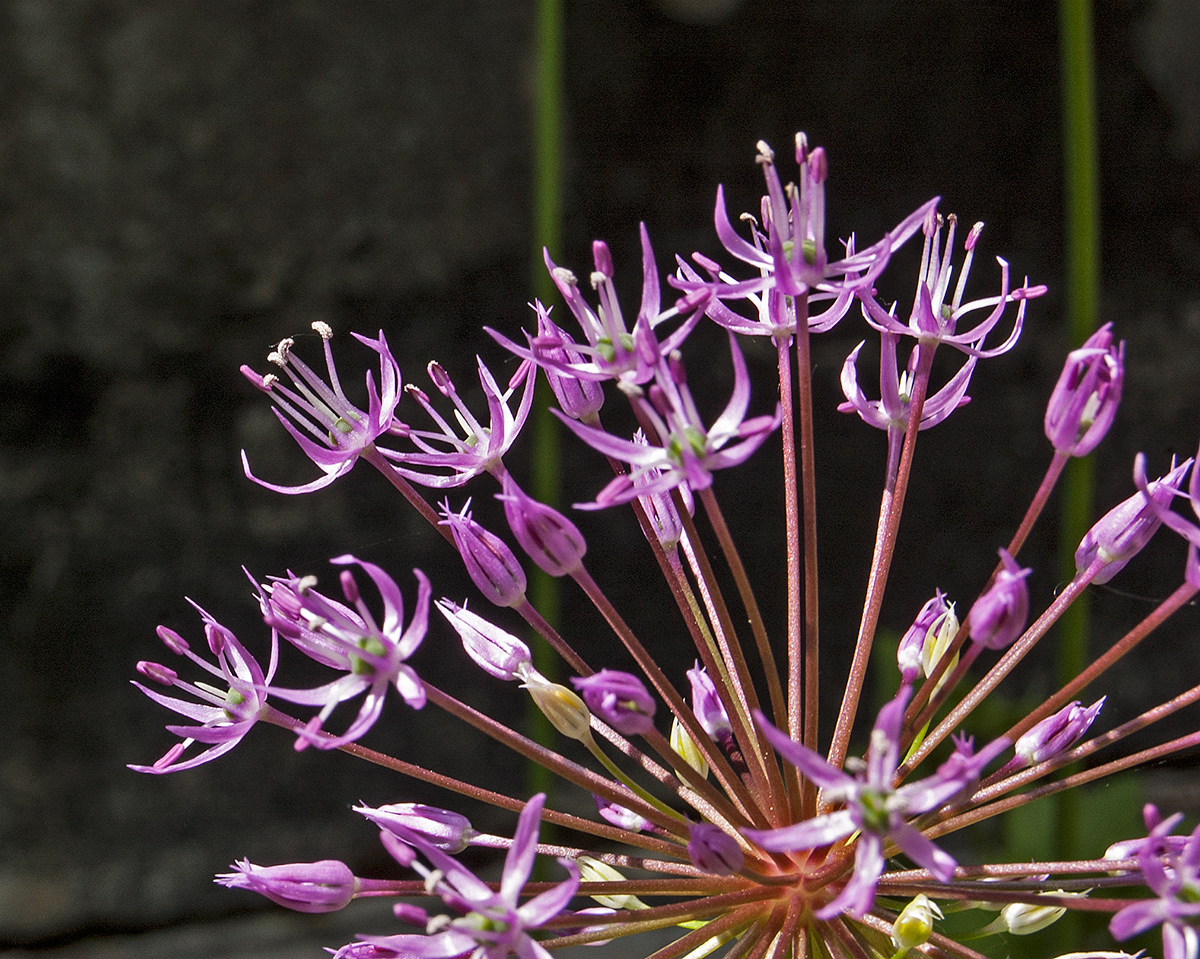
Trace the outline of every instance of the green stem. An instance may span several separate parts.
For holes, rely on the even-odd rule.
[[[1100,290],[1100,238],[1098,157],[1092,0],[1059,0],[1059,15],[1063,110],[1066,287],[1065,292],[1070,345],[1078,347],[1097,328]],[[1064,565],[1069,563],[1077,544],[1088,529],[1094,496],[1095,466],[1091,457],[1072,460],[1066,472],[1058,552]],[[1086,598],[1066,612],[1059,626],[1059,682],[1067,682],[1086,665],[1089,606]],[[1062,796],[1058,806],[1058,853],[1067,859],[1079,848],[1077,796]]]

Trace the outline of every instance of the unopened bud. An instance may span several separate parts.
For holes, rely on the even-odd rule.
[[[590,738],[590,714],[582,699],[562,684],[548,682],[544,677],[531,671],[522,686],[528,689],[536,705],[558,732],[570,739],[584,741]]]
[[[673,721],[670,736],[670,744],[672,749],[692,768],[702,777],[708,777],[709,767],[704,757],[683,725],[682,725],[676,717]]]
[[[613,866],[588,856],[580,856],[577,861],[579,868],[581,880],[585,882],[622,882],[627,878]],[[644,909],[648,906],[634,895],[593,895],[592,898],[601,905],[616,909]]]
[[[354,811],[405,840],[408,834],[414,834],[430,843],[434,847],[453,854],[463,851],[477,834],[466,817],[456,812],[418,803],[394,803],[375,808],[363,806],[354,807]]]
[[[708,823],[696,823],[691,826],[688,847],[688,854],[693,865],[700,869],[715,875],[731,875],[740,871],[744,864],[744,854],[734,838],[716,826]]]
[[[1092,582],[1100,585],[1111,580],[1149,541],[1162,523],[1161,512],[1167,509],[1192,462],[1190,458],[1156,481],[1146,482],[1144,455],[1138,454],[1135,460],[1134,477],[1138,492],[1112,509],[1094,525],[1084,537],[1075,555],[1076,569],[1081,573],[1098,560],[1104,564]]]
[[[928,942],[933,930],[934,919],[945,918],[940,908],[924,894],[919,894],[905,906],[893,925],[892,942],[901,954]]]
[[[474,613],[444,598],[436,601],[437,608],[457,631],[469,656],[484,670],[495,677],[508,681],[522,678],[533,660],[528,646],[518,638]]]
[[[580,691],[587,706],[606,723],[625,736],[644,735],[653,730],[653,716],[656,710],[656,703],[641,681],[636,676],[622,671],[604,669],[588,677],[573,677],[570,682]]]
[[[512,551],[499,537],[487,530],[472,518],[469,501],[458,514],[450,510],[448,501],[441,505],[443,518],[438,525],[448,526],[471,579],[488,600],[499,606],[512,606],[521,602],[525,596],[527,581],[521,565]]]
[[[504,504],[505,513],[511,530],[519,543],[534,562],[551,576],[560,576],[576,572],[582,565],[582,559],[586,552],[586,542],[576,526],[558,511],[534,500],[522,491],[508,473],[504,475],[503,492],[497,496]]]
[[[1045,432],[1055,449],[1073,456],[1083,456],[1090,452],[1100,443],[1114,420],[1121,398],[1124,374],[1124,342],[1114,347],[1110,322],[1096,332],[1078,349],[1069,354],[1047,406],[1045,417]]]
[[[315,913],[334,911],[342,908],[353,899],[356,888],[356,879],[347,865],[336,860],[262,867],[243,860],[232,865],[237,872],[218,875],[215,882],[226,887],[248,889],[259,893],[277,904],[302,912]]]
[[[1026,580],[1032,569],[1021,568],[1006,550],[1000,549],[1000,554],[1003,566],[990,587],[976,600],[966,619],[971,640],[993,650],[1005,649],[1015,641],[1025,629],[1029,613],[1029,598]]]

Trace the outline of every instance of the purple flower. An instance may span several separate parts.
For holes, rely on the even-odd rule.
[[[786,852],[826,847],[859,831],[853,874],[836,897],[814,912],[822,920],[844,913],[856,918],[865,914],[873,904],[876,885],[884,867],[883,849],[885,840],[892,842],[905,854],[944,883],[950,881],[956,862],[906,821],[912,817],[940,808],[975,782],[986,765],[1009,746],[1008,740],[997,739],[979,753],[973,753],[969,740],[956,740],[956,752],[930,777],[896,787],[892,786],[899,759],[899,734],[909,691],[905,688],[879,711],[861,771],[855,777],[830,765],[822,756],[773,727],[762,714],[756,714],[758,725],[779,754],[820,788],[824,798],[845,808],[773,830],[741,830],[745,836],[769,852]]]
[[[137,668],[144,676],[162,685],[174,687],[186,692],[198,702],[161,694],[135,681],[134,685],[155,702],[201,725],[167,725],[167,731],[184,738],[151,766],[129,765],[135,771],[157,774],[186,770],[215,759],[235,746],[258,720],[267,703],[267,690],[277,663],[277,641],[273,636],[270,662],[266,672],[233,634],[197,605],[202,617],[208,646],[216,661],[215,665],[198,656],[178,633],[164,626],[158,626],[158,635],[172,652],[187,657],[228,688],[224,693],[208,683],[191,683],[180,680],[174,670],[154,663],[139,662]],[[189,759],[182,759],[186,750],[197,741],[208,747]]]
[[[1124,341],[1113,347],[1112,324],[1108,323],[1095,332],[1082,346],[1069,354],[1048,404],[1045,416],[1045,432],[1055,449],[1073,456],[1084,456],[1095,448],[1107,433],[1115,417],[1121,398],[1124,375]]]
[[[643,285],[641,303],[632,331],[628,329],[616,295],[612,258],[607,244],[598,240],[593,243],[595,269],[589,278],[600,299],[595,311],[582,297],[577,279],[571,271],[555,265],[546,252],[545,260],[552,279],[584,333],[586,344],[573,341],[552,324],[543,325],[540,309],[538,337],[530,338],[529,349],[521,348],[489,327],[486,331],[510,351],[546,369],[584,381],[616,380],[631,387],[648,382],[660,357],[681,345],[702,314],[696,312],[660,343],[654,331],[662,323],[679,315],[677,308],[662,310],[657,268],[645,224],[640,224],[643,270]]]
[[[569,575],[579,569],[586,551],[586,542],[577,527],[558,511],[533,499],[523,492],[509,474],[505,474],[502,486],[503,492],[496,497],[503,502],[507,520],[513,534],[524,550],[537,565],[551,576]]]
[[[531,874],[537,851],[538,825],[546,796],[538,793],[524,806],[496,891],[423,836],[397,825],[395,832],[423,855],[433,869],[425,869],[419,862],[413,864],[426,878],[431,892],[437,894],[458,917],[449,920],[428,935],[360,936],[361,941],[382,951],[381,955],[398,954],[413,959],[448,959],[470,953],[477,959],[500,959],[513,953],[524,959],[549,959],[549,953],[529,933],[563,912],[579,887],[579,870],[574,862],[561,858],[557,861],[570,873],[567,879],[521,904],[520,895]]]
[[[421,570],[413,570],[418,582],[418,597],[412,618],[405,628],[403,598],[395,581],[377,565],[346,555],[330,560],[337,565],[358,564],[374,583],[384,604],[383,624],[378,623],[361,596],[351,571],[343,570],[340,579],[348,605],[336,602],[315,590],[312,578],[285,580],[264,588],[260,599],[264,608],[264,619],[299,649],[322,664],[345,671],[345,675],[319,687],[304,690],[270,687],[271,694],[290,702],[321,708],[298,734],[296,749],[311,745],[330,750],[361,737],[379,717],[388,687],[392,685],[412,708],[423,708],[426,692],[414,670],[405,663],[422,641],[426,633],[431,589],[428,579]],[[320,734],[324,723],[339,704],[366,692],[358,714],[342,735]],[[283,585],[281,600],[274,597]]]
[[[1189,459],[1177,466],[1172,461],[1172,470],[1158,479],[1147,483],[1144,454],[1137,454],[1134,466],[1134,479],[1138,492],[1106,513],[1085,535],[1075,554],[1076,569],[1081,572],[1098,560],[1105,563],[1091,582],[1102,584],[1111,580],[1150,540],[1163,522],[1170,503],[1193,461]]]
[[[720,699],[713,681],[704,668],[697,662],[686,674],[690,683],[692,695],[691,707],[697,721],[703,730],[718,743],[724,744],[732,740],[732,726],[727,713]]]
[[[510,548],[498,537],[473,520],[469,508],[469,499],[459,513],[452,512],[447,501],[441,507],[443,519],[440,525],[448,526],[472,580],[488,600],[499,606],[512,606],[524,601],[527,582],[522,567]]]
[[[532,657],[528,646],[518,638],[494,625],[476,614],[445,599],[436,602],[438,609],[459,634],[466,652],[479,666],[491,675],[506,681],[524,679],[532,663]]]
[[[357,880],[345,863],[335,860],[263,867],[242,859],[231,866],[236,872],[217,875],[215,882],[228,888],[247,889],[261,894],[275,903],[300,912],[319,913],[340,910],[352,900],[357,890]]]
[[[459,487],[485,471],[500,475],[503,471],[502,460],[526,421],[532,403],[535,378],[530,364],[522,364],[514,376],[507,391],[501,390],[491,373],[477,356],[479,378],[487,401],[489,420],[486,426],[477,419],[457,392],[451,379],[442,367],[434,361],[428,365],[429,375],[440,392],[452,402],[460,429],[455,429],[433,406],[425,392],[409,383],[405,391],[418,402],[437,426],[437,430],[417,430],[405,425],[395,425],[392,432],[408,440],[416,447],[416,451],[381,450],[398,474],[417,484],[437,488]],[[514,390],[523,380],[525,388],[515,413],[509,408],[509,400]]]
[[[1147,503],[1158,519],[1189,542],[1188,560],[1185,569],[1185,578],[1189,584],[1200,590],[1200,527],[1190,522],[1172,511],[1163,496],[1150,496],[1148,488],[1142,489],[1145,478],[1144,469],[1139,473],[1135,468],[1135,482],[1139,482],[1139,488],[1147,498]],[[1182,494],[1190,501],[1194,513],[1200,518],[1200,470],[1193,468],[1187,494]]]
[[[744,864],[744,854],[735,838],[714,825],[707,823],[695,823],[691,825],[688,846],[688,855],[693,865],[702,870],[717,875],[731,875],[740,871]]]
[[[477,834],[466,817],[456,812],[418,803],[395,803],[377,807],[357,806],[353,809],[371,821],[403,839],[414,832],[442,851],[454,854],[464,851]]]
[[[658,446],[618,438],[599,429],[565,419],[566,425],[587,444],[602,453],[632,465],[632,472],[619,475],[601,491],[593,504],[576,504],[578,508],[599,509],[684,485],[695,491],[711,487],[713,471],[743,463],[779,424],[781,416],[778,403],[774,414],[745,419],[751,391],[746,363],[732,334],[728,335],[735,377],[731,400],[711,427],[705,427],[687,385],[681,360],[676,353],[658,366],[648,400],[638,400],[647,421],[654,427]]]
[[[1200,826],[1195,829],[1181,848],[1169,834],[1183,817],[1178,814],[1163,820],[1154,806],[1148,804],[1143,812],[1149,834],[1138,852],[1138,864],[1143,880],[1157,898],[1138,901],[1118,911],[1109,923],[1110,932],[1119,941],[1124,941],[1157,925],[1162,925],[1164,959],[1195,959],[1200,953],[1200,935],[1193,924],[1200,915]]]
[[[855,412],[869,425],[888,431],[889,439],[896,435],[902,437],[907,427],[918,357],[918,347],[911,350],[905,373],[899,374],[897,359],[899,335],[883,331],[880,370],[881,400],[868,400],[858,385],[856,363],[864,343],[860,343],[845,360],[841,375],[841,387],[847,401],[837,406],[840,412]],[[925,430],[943,421],[956,409],[971,401],[965,392],[977,361],[975,356],[970,356],[956,374],[938,391],[926,399],[922,407],[919,429]]]
[[[358,456],[394,425],[394,412],[399,399],[400,371],[381,330],[375,340],[354,333],[356,339],[380,355],[380,387],[378,391],[370,371],[365,375],[369,408],[365,412],[352,405],[342,391],[333,360],[330,342],[333,333],[326,323],[316,322],[311,325],[323,341],[329,382],[325,382],[308,366],[292,354],[293,339],[283,339],[267,359],[286,373],[295,389],[284,386],[275,373],[261,376],[246,366],[240,367],[243,374],[257,387],[273,398],[276,415],[284,427],[325,475],[310,483],[293,487],[274,485],[253,476],[244,449],[241,454],[246,477],[260,485],[280,493],[299,494],[323,488],[351,469]]]
[[[1014,747],[1015,757],[1011,765],[1015,768],[1037,764],[1056,757],[1078,742],[1091,726],[1104,704],[1106,697],[1102,698],[1084,709],[1079,701],[1075,701],[1035,725],[1018,739]]]
[[[926,203],[878,243],[858,253],[850,240],[844,258],[831,264],[826,253],[824,217],[827,158],[823,148],[810,149],[804,134],[798,133],[795,140],[796,160],[800,168],[800,188],[783,188],[775,163],[775,154],[763,140],[757,144],[758,162],[763,169],[768,193],[761,200],[762,229],[752,222],[750,242],[741,237],[730,224],[722,188],[718,187],[714,217],[717,235],[728,253],[759,270],[760,277],[740,282],[721,272],[717,264],[700,255],[694,258],[711,276],[707,282],[681,261],[681,276],[671,282],[687,293],[681,307],[703,305],[710,316],[731,331],[785,338],[795,333],[796,315],[791,298],[807,294],[812,301],[834,300],[823,313],[809,318],[809,331],[820,332],[831,328],[847,312],[853,292],[870,287],[894,251],[919,229],[937,200]],[[750,321],[727,308],[720,300],[746,298],[758,309],[758,318]]]
[[[1006,550],[1000,549],[1002,567],[993,582],[976,601],[967,616],[968,633],[971,640],[991,650],[1005,649],[1015,641],[1025,629],[1029,614],[1029,597],[1026,579],[1033,570],[1021,567]]]
[[[630,673],[615,670],[603,669],[589,677],[573,677],[571,681],[591,711],[616,730],[626,736],[643,735],[653,730],[653,718],[656,708],[656,703],[640,680]]]
[[[943,218],[930,208],[924,227],[925,240],[915,300],[908,324],[900,323],[892,312],[885,311],[870,292],[859,292],[867,322],[880,331],[915,337],[922,343],[942,343],[950,345],[973,357],[993,357],[1011,349],[1019,337],[1023,322],[1027,299],[1045,294],[1046,286],[1025,286],[1009,291],[1009,263],[997,257],[1001,270],[1001,290],[1000,295],[961,303],[976,245],[984,224],[976,223],[970,230],[964,245],[966,254],[957,285],[951,290],[951,255],[957,220],[950,215],[944,250],[941,241]],[[997,347],[984,349],[982,343],[997,324],[1009,302],[1018,302],[1017,314],[1010,335]],[[959,323],[964,317],[982,309],[990,309],[988,316],[968,332],[959,332]]]

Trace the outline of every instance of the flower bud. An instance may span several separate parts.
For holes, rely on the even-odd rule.
[[[906,905],[897,918],[893,925],[892,941],[900,954],[906,953],[914,947],[924,945],[932,935],[934,919],[945,918],[938,905],[923,894],[919,894]]]
[[[703,778],[708,776],[709,768],[706,760],[685,728],[676,717],[673,721],[669,739],[671,747],[681,758]]]
[[[634,832],[644,832],[652,828],[652,823],[639,814],[623,806],[594,795],[593,798],[596,804],[599,815],[607,822],[619,828]]]
[[[494,625],[476,614],[444,598],[436,602],[436,606],[458,633],[468,654],[480,667],[493,676],[508,681],[521,678],[533,660],[528,646],[516,637]]]
[[[536,303],[538,334],[531,346],[563,413],[575,420],[595,422],[604,400],[603,389],[597,381],[578,377],[564,371],[556,364],[575,364],[585,362],[585,358],[571,338],[551,320],[547,309],[540,302]]]
[[[740,871],[744,864],[744,855],[736,840],[717,826],[707,823],[696,823],[691,825],[688,847],[689,857],[693,865],[700,869],[715,875],[731,875]]]
[[[1092,451],[1104,437],[1114,420],[1121,397],[1124,373],[1124,341],[1114,348],[1110,322],[1096,332],[1078,349],[1069,354],[1048,404],[1045,416],[1045,433],[1057,451],[1074,456],[1083,456]]]
[[[1029,613],[1029,599],[1026,578],[1032,570],[1028,568],[1021,568],[1006,550],[1000,549],[1000,555],[1003,566],[992,584],[976,601],[968,614],[967,624],[971,640],[993,650],[1005,649],[1015,641],[1025,629]]]
[[[470,499],[460,513],[450,511],[448,501],[442,504],[443,519],[438,525],[448,526],[471,579],[488,600],[499,606],[515,606],[524,599],[527,583],[522,567],[510,548],[498,537],[474,521],[469,510]]]
[[[187,651],[190,647],[186,640],[176,631],[160,624],[156,629],[156,633],[163,642],[173,653],[180,655]]]
[[[535,563],[551,576],[560,576],[572,573],[581,567],[587,545],[581,533],[565,516],[548,506],[532,499],[520,489],[508,473],[504,475],[503,492],[496,497],[503,502],[509,526],[521,546]]]
[[[1086,732],[1097,716],[1107,697],[1102,698],[1085,709],[1078,700],[1038,723],[1018,739],[1014,747],[1017,760],[1023,765],[1032,765],[1054,758],[1074,745]]]
[[[732,736],[732,727],[726,711],[719,697],[714,683],[700,663],[696,662],[693,668],[686,673],[691,685],[692,695],[692,711],[702,729],[719,744]]]
[[[558,732],[570,739],[584,741],[590,738],[590,714],[586,705],[574,692],[560,684],[550,682],[532,670],[523,683],[523,688],[528,689],[535,703]]]
[[[1191,459],[1171,469],[1166,475],[1152,482],[1146,480],[1144,455],[1138,454],[1135,460],[1134,477],[1138,492],[1112,509],[1095,524],[1084,537],[1075,554],[1076,570],[1081,573],[1099,559],[1105,563],[1091,582],[1098,584],[1107,583],[1147,544],[1162,523],[1161,512],[1168,508],[1191,463]]]
[[[572,685],[582,693],[584,701],[591,711],[616,730],[626,736],[645,735],[653,730],[653,718],[656,708],[655,701],[638,678],[626,672],[604,669],[588,677],[575,677],[571,679]]]
[[[646,513],[652,529],[661,546],[667,551],[674,550],[682,536],[683,527],[669,489],[637,496],[639,501]],[[633,471],[632,481],[634,488],[648,487],[663,473],[659,468]],[[678,487],[690,515],[694,507],[691,489],[686,484]],[[650,446],[643,431],[639,428],[633,435],[633,441],[639,445]]]
[[[586,882],[622,882],[627,878],[614,867],[594,858],[584,855],[577,858],[581,881]],[[591,898],[601,905],[615,909],[644,909],[649,907],[634,895],[593,895]]]
[[[259,893],[277,904],[300,912],[317,913],[335,911],[344,907],[353,899],[357,882],[349,867],[339,861],[333,860],[262,867],[243,860],[233,864],[234,873],[217,875],[215,882],[226,887],[248,889]]]
[[[432,846],[455,855],[467,848],[477,834],[466,817],[456,812],[418,803],[396,803],[377,807],[358,806],[353,809],[373,822],[395,834],[402,840],[406,840],[406,834],[415,834],[429,842]]]
[[[1028,903],[1008,903],[1001,911],[1001,918],[1010,933],[1014,935],[1029,935],[1042,930],[1055,922],[1065,914],[1067,908],[1059,906],[1039,906]]]
[[[946,602],[945,594],[939,589],[934,598],[926,603],[911,626],[901,639],[897,653],[898,663],[904,683],[913,683],[918,675],[931,676],[959,629],[959,622],[954,610],[954,604]]]

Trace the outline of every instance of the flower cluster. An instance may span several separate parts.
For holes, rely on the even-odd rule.
[[[1105,698],[1084,707],[1081,693],[1200,591],[1200,527],[1172,508],[1183,497],[1200,517],[1200,475],[1190,458],[1151,480],[1139,455],[1129,498],[1102,516],[1078,546],[1075,575],[1044,609],[1035,606],[1019,553],[1069,459],[1092,451],[1113,423],[1124,382],[1124,349],[1107,325],[1069,356],[1044,414],[1052,453],[1046,476],[1009,542],[974,544],[1000,560],[963,615],[935,584],[883,670],[884,598],[920,435],[966,405],[972,375],[1016,345],[1030,305],[1046,288],[1013,281],[1004,259],[993,292],[970,300],[966,291],[983,224],[957,243],[957,221],[926,202],[874,244],[827,253],[824,217],[828,158],[797,136],[798,185],[783,183],[771,148],[757,148],[766,186],[758,212],[735,228],[717,191],[716,236],[746,278],[699,254],[663,279],[642,226],[642,297],[631,327],[619,303],[609,247],[597,241],[588,285],[548,259],[547,267],[580,333],[569,334],[540,302],[523,343],[489,331],[519,362],[506,386],[478,359],[484,410],[472,408],[439,363],[426,369],[445,406],[402,378],[384,334],[358,340],[379,356],[379,377],[366,373],[366,410],[351,404],[340,385],[327,325],[317,324],[328,372],[316,374],[284,339],[267,359],[282,373],[246,375],[273,399],[280,422],[322,473],[317,481],[277,491],[300,494],[332,483],[361,459],[375,468],[458,553],[484,604],[440,595],[419,569],[409,617],[401,587],[382,567],[348,555],[333,558],[340,594],[334,597],[308,572],[253,580],[268,638],[265,662],[202,609],[208,658],[166,626],[158,631],[166,646],[217,681],[193,684],[162,663],[139,663],[140,674],[178,696],[137,684],[151,699],[195,723],[166,727],[182,739],[143,773],[188,770],[228,752],[260,721],[290,730],[297,748],[339,749],[516,817],[511,838],[478,831],[463,811],[404,800],[358,808],[396,864],[393,877],[360,877],[338,859],[264,867],[242,859],[216,881],[309,913],[340,909],[361,896],[396,896],[396,927],[369,933],[335,951],[343,959],[543,959],[558,949],[674,930],[652,959],[813,957],[979,959],[970,939],[1037,932],[1071,909],[1109,914],[1117,941],[1161,926],[1166,959],[1200,957],[1200,839],[1171,834],[1180,819],[1146,809],[1147,835],[1082,861],[970,862],[950,835],[1041,798],[1200,743],[1200,732],[1112,758],[1111,746],[1200,698],[1200,684],[1097,735]],[[859,387],[863,341],[841,368],[842,407],[886,435],[878,529],[849,671],[821,685],[811,338],[849,320],[854,307],[879,344],[879,400]],[[672,677],[613,603],[602,580],[644,575],[631,561],[597,570],[584,529],[521,488],[506,464],[530,412],[537,376],[547,377],[569,432],[606,459],[610,473],[581,511],[608,510],[638,524],[675,608],[656,620],[654,643],[694,644],[695,667]],[[1134,629],[1007,729],[983,726],[976,711],[1090,586],[1114,579],[1164,524],[1189,544],[1178,587]],[[358,742],[397,695],[412,710],[436,710],[548,770],[588,802],[509,795],[368,749]],[[785,481],[779,499],[786,539],[786,623],[764,617],[717,495],[733,493],[715,474],[767,455],[777,436]],[[563,739],[539,742],[436,685],[412,660],[422,643],[480,669],[479,681],[517,682]],[[604,643],[549,621],[528,597],[526,561],[566,581],[599,612],[628,670],[600,665]],[[711,321],[726,330],[733,389],[714,420],[684,360],[694,330]],[[919,235],[923,246],[907,322],[877,291],[896,250]],[[779,371],[769,402],[755,396],[739,336],[769,336]],[[486,529],[458,488],[493,483],[508,530]],[[330,672],[325,683],[296,689],[277,678],[283,656],[302,656]],[[454,858],[470,846],[506,851],[501,878],[485,881]],[[637,432],[615,431],[600,413],[611,399],[626,403]],[[842,695],[834,729],[820,729],[819,697],[833,687]],[[867,673],[886,679],[873,720],[863,709]],[[567,878],[532,882],[537,857],[556,859]],[[946,929],[947,916],[973,909],[986,915],[964,933]],[[934,375],[937,351],[957,356],[947,379]],[[341,705],[361,700],[350,721],[328,728]],[[852,747],[855,727],[871,727],[861,758]],[[545,644],[559,668],[547,669],[530,644]],[[770,492],[754,485],[756,512]]]

